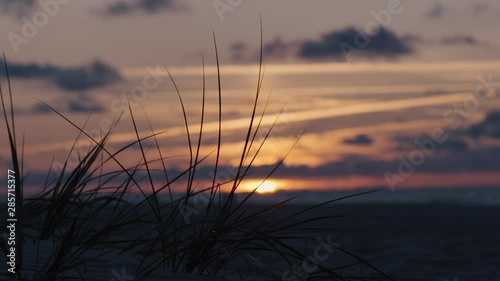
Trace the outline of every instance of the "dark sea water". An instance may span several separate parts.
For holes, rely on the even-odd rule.
[[[337,230],[316,235],[325,241],[329,235],[332,242],[340,245],[358,257],[362,258],[391,277],[396,280],[457,281],[500,281],[500,189],[494,188],[471,189],[421,190],[408,190],[382,191],[336,202],[315,211],[315,215],[340,215],[345,217],[331,219],[328,226]],[[352,191],[343,192],[297,192],[298,201],[308,205],[356,193]],[[363,265],[357,265],[341,271],[347,276],[370,276],[376,279],[381,275]],[[357,260],[342,253],[336,252],[326,261],[326,265],[334,266],[356,262]],[[282,194],[274,196],[281,199],[291,196]],[[314,226],[323,227],[325,223],[318,223]],[[309,248],[315,248],[313,242]]]
[[[313,251],[323,245],[317,241],[327,241],[349,252],[351,255],[336,249],[327,255],[321,264],[330,268],[344,266],[336,271],[345,276],[368,278],[356,280],[388,280],[370,266],[373,266],[395,280],[456,281],[500,281],[500,218],[499,189],[486,189],[439,190],[385,191],[339,201],[313,210],[308,216],[340,216],[326,221],[310,223],[309,227],[331,229],[324,232],[313,231],[306,236],[312,240],[298,239],[294,245],[294,249],[308,251],[311,258],[317,258]],[[292,195],[298,196],[296,204],[280,209],[278,215],[286,216],[317,203],[357,193],[352,191],[343,192],[305,192],[269,195],[256,200],[260,204],[250,204],[249,211],[263,208],[268,205],[263,203],[288,198]],[[256,254],[255,258],[259,266],[264,265],[280,275],[290,269],[288,265],[273,264],[274,260]],[[95,261],[103,273],[99,275],[111,280],[110,270],[120,268],[110,264],[110,260]],[[133,263],[134,259],[119,257],[129,263]],[[371,265],[360,263],[358,257]],[[26,262],[30,262],[30,254],[26,255]],[[285,280],[305,280],[297,277]],[[49,245],[46,250],[47,254],[51,252]],[[240,280],[238,279],[220,279],[224,280]],[[5,264],[0,267],[4,271]],[[253,278],[247,280],[261,280]]]
[[[361,206],[345,206],[328,208],[330,213],[341,213],[349,216],[339,219],[336,223],[341,228],[360,229],[352,231],[344,231],[334,234],[336,241],[360,256],[371,260],[372,264],[376,266],[397,280],[430,280],[434,281],[453,280],[496,281],[500,280],[500,207],[467,207],[426,205],[425,206]]]

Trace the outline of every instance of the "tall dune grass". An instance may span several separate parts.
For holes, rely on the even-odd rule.
[[[203,71],[203,82],[200,126],[197,131],[192,132],[181,93],[173,76],[167,71],[176,90],[182,111],[190,157],[186,170],[174,175],[167,172],[169,158],[163,156],[157,138],[162,132],[155,132],[148,119],[151,134],[141,137],[134,113],[129,105],[130,120],[137,139],[115,151],[108,148],[107,143],[120,119],[99,139],[93,138],[80,126],[49,105],[48,107],[72,126],[79,134],[62,169],[53,178],[48,171],[46,182],[30,198],[23,198],[21,180],[16,192],[19,221],[19,253],[23,251],[23,243],[33,243],[37,249],[46,241],[52,241],[55,246],[47,259],[37,258],[35,268],[23,268],[22,255],[18,254],[18,280],[58,280],[71,273],[86,281],[91,270],[86,266],[99,258],[104,258],[112,254],[128,255],[134,258],[136,281],[163,271],[186,273],[216,279],[232,276],[245,280],[282,280],[283,269],[267,265],[258,260],[261,254],[288,266],[299,264],[311,254],[294,246],[294,242],[309,239],[312,233],[332,233],[336,230],[330,224],[339,216],[331,215],[314,216],[311,211],[344,198],[338,198],[288,214],[282,212],[284,206],[290,204],[294,198],[265,207],[251,206],[249,199],[256,194],[258,186],[242,199],[237,199],[240,183],[251,174],[251,168],[272,132],[274,124],[267,129],[262,140],[256,138],[263,129],[261,123],[266,113],[267,103],[260,109],[263,75],[262,32],[261,35],[261,54],[254,103],[240,153],[236,175],[229,182],[218,182],[217,175],[221,165],[220,156],[224,148],[222,140],[222,91],[218,49],[214,34],[215,50],[218,74],[218,122],[217,143],[212,154],[215,158],[213,165],[214,171],[210,187],[202,189],[196,188],[200,165],[211,158],[200,153],[204,135],[206,96],[206,79]],[[22,176],[22,157],[17,144],[12,91],[6,65],[9,105],[5,102],[3,89],[0,94],[14,170]],[[317,270],[309,273],[309,280],[369,280],[362,276],[342,276],[341,270],[352,265],[318,266]],[[79,156],[78,166],[70,168],[67,163],[80,138],[90,139],[93,143],[88,152]],[[184,208],[193,205],[196,196],[206,196],[208,203],[197,215],[188,219],[183,214]],[[133,147],[139,147],[141,162],[127,167],[118,158]],[[388,276],[345,249],[338,247],[338,254],[345,254],[378,273],[379,280],[391,280]],[[180,183],[186,183],[183,194],[174,197],[171,186]],[[152,167],[160,163],[164,181],[159,183],[155,176],[158,171]],[[278,169],[287,155],[265,176],[266,180]],[[132,201],[127,199],[134,193],[141,194],[140,200]],[[311,227],[311,223],[323,221],[322,227]],[[227,193],[220,188],[226,183],[231,187]],[[168,194],[169,200],[161,199],[162,194]],[[108,171],[109,164],[118,168]],[[155,157],[151,157],[149,151],[156,151]]]

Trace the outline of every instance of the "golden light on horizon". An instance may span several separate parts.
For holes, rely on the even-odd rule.
[[[275,192],[277,188],[277,184],[276,183],[272,181],[267,180],[263,182],[262,183],[257,189],[256,192],[259,193],[263,194],[264,193],[273,193]]]
[[[258,193],[261,194],[273,193],[278,191],[278,184],[276,181],[268,180],[263,181],[261,180],[248,180],[250,181],[243,182],[241,186],[242,187],[242,191],[246,192],[250,192],[254,190]]]

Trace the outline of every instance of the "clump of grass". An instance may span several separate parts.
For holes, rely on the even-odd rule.
[[[262,31],[259,70],[254,101],[235,176],[226,182],[218,182],[217,177],[221,165],[222,137],[222,86],[217,42],[214,37],[218,87],[218,126],[213,177],[209,188],[197,189],[198,167],[209,159],[209,155],[200,155],[204,135],[206,96],[206,80],[203,61],[203,81],[200,126],[196,132],[192,132],[181,93],[173,76],[166,69],[176,90],[182,111],[190,157],[186,169],[175,175],[167,173],[167,157],[163,157],[157,137],[160,133],[155,132],[148,119],[151,134],[141,138],[134,113],[129,105],[129,111],[136,140],[115,151],[108,149],[106,144],[120,119],[98,140],[86,133],[83,126],[79,126],[52,107],[46,105],[77,130],[79,134],[61,170],[51,180],[49,171],[45,184],[30,198],[23,199],[21,185],[17,190],[21,229],[19,243],[21,253],[24,239],[35,243],[37,249],[49,240],[55,247],[46,259],[38,259],[34,268],[22,268],[23,260],[18,261],[19,268],[18,279],[53,280],[72,274],[87,281],[91,272],[85,267],[97,258],[105,258],[112,254],[127,254],[136,260],[135,277],[139,280],[163,271],[188,273],[213,279],[238,276],[243,280],[254,278],[261,280],[281,280],[283,269],[301,263],[311,253],[295,248],[293,242],[310,238],[313,233],[332,233],[335,229],[327,225],[338,216],[332,215],[313,216],[311,211],[341,199],[332,200],[288,214],[281,212],[293,199],[264,207],[251,206],[249,199],[255,196],[258,186],[240,199],[236,196],[242,181],[252,173],[253,164],[267,141],[279,117],[265,132],[262,141],[256,138],[263,129],[262,121],[266,113],[269,97],[263,109],[259,108],[263,78]],[[17,174],[22,175],[22,160],[18,156],[10,79],[6,68],[9,85],[10,118],[1,92],[1,99],[12,156],[13,166]],[[361,276],[343,276],[341,272],[347,265],[328,266],[319,264],[316,271],[308,273],[310,280],[368,280]],[[90,140],[92,144],[88,151],[79,157],[79,164],[71,170],[68,165],[69,158],[81,136]],[[126,166],[119,160],[119,156],[137,146],[141,160],[136,165]],[[194,217],[186,217],[184,211],[194,204],[197,196],[206,196],[208,204]],[[385,280],[389,277],[345,249],[338,247],[339,253],[346,254],[375,271]],[[172,184],[185,182],[185,190],[179,197],[172,193]],[[154,165],[159,163],[165,180],[159,186]],[[258,260],[264,255],[269,260],[280,261],[275,269]],[[285,154],[279,163],[264,177],[264,181],[271,177],[289,154]],[[133,193],[142,194],[140,200],[132,201],[126,199]],[[313,222],[324,221],[323,227],[311,227]],[[152,160],[148,150],[156,150],[156,157]],[[162,200],[160,195],[168,192],[169,200]],[[223,184],[230,186],[229,193],[222,190]],[[107,165],[113,165],[116,169],[107,172]],[[43,253],[36,251],[37,257]]]

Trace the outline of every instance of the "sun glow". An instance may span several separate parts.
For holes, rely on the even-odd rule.
[[[256,191],[258,193],[262,193],[260,194],[267,193],[273,193],[275,192],[277,188],[277,184],[275,182],[269,181],[268,180],[263,182],[258,187]]]
[[[248,192],[250,192],[254,190],[258,193],[261,194],[273,193],[277,191],[279,186],[277,182],[276,181],[266,180],[264,181],[260,180],[251,180],[247,181],[244,181],[241,186],[242,187],[241,191]]]

